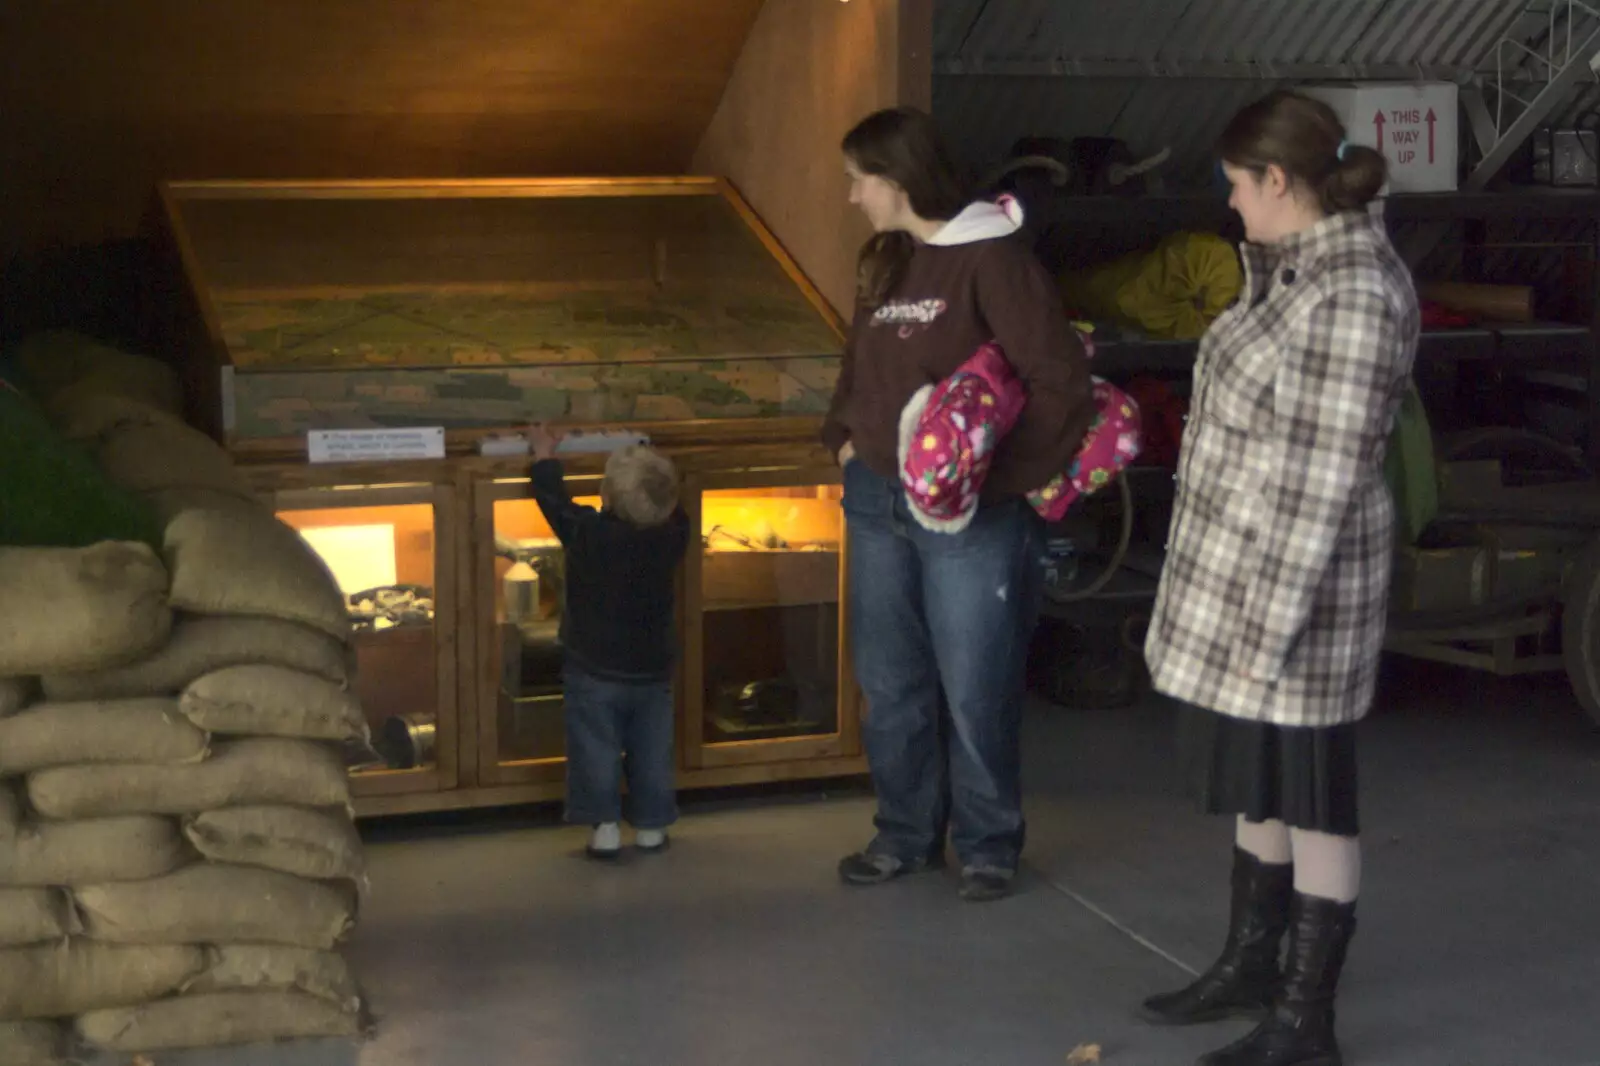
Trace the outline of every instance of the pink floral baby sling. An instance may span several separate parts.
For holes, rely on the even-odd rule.
[[[991,342],[984,345],[946,380],[919,390],[902,412],[900,431],[901,482],[917,522],[932,531],[957,532],[971,522],[997,444],[1016,424],[1026,403],[1026,391],[998,345]],[[1031,506],[1048,521],[1058,521],[1076,500],[1107,486],[1139,454],[1142,443],[1138,405],[1119,388],[1097,377],[1092,379],[1095,413],[1083,443],[1068,468],[1026,496]],[[1088,354],[1094,351],[1088,327],[1078,327]]]

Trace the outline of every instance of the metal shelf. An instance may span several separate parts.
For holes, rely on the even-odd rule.
[[[1600,217],[1600,189],[1512,188],[1494,191],[1396,194],[1385,199],[1385,217],[1391,222],[1424,220]],[[1220,192],[1148,197],[1083,196],[1059,198],[1051,203],[1051,212],[1063,223],[1168,224],[1174,229],[1204,229],[1216,231],[1236,227],[1238,221],[1227,205],[1225,193]]]
[[[1594,331],[1578,324],[1537,323],[1487,324],[1482,326],[1424,331],[1419,344],[1417,363],[1514,361],[1519,363],[1575,360],[1587,360],[1594,352]],[[1198,342],[1138,338],[1097,340],[1092,366],[1094,373],[1107,378],[1124,378],[1133,375],[1187,373],[1193,368]]]

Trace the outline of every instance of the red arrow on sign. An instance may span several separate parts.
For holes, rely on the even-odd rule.
[[[1384,134],[1385,128],[1385,118],[1383,113],[1380,109],[1375,115],[1374,122],[1376,129],[1376,140],[1378,151],[1382,154],[1386,155]]]
[[[1427,113],[1425,119],[1428,130],[1428,162],[1431,164],[1435,162],[1435,128],[1437,117],[1434,111],[1431,107]]]

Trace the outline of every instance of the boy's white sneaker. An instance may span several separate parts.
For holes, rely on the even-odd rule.
[[[665,831],[660,829],[641,829],[636,832],[635,845],[638,850],[649,853],[663,851],[668,847],[670,839]]]
[[[589,857],[601,860],[612,860],[619,856],[621,848],[620,824],[613,822],[600,824],[594,827],[586,850]]]

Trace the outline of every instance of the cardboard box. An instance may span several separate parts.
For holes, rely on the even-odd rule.
[[[1423,82],[1415,83],[1362,83],[1309,85],[1301,90],[1328,103],[1340,116],[1351,143],[1378,148],[1389,162],[1389,192],[1399,193],[1456,191],[1458,187],[1458,88],[1454,83]]]

